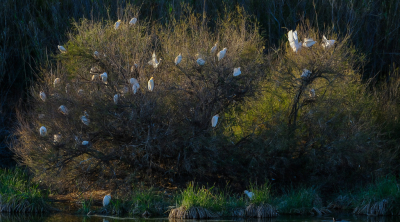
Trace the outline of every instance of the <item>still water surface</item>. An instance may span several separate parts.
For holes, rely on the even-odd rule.
[[[181,222],[196,221],[194,220],[170,220],[167,218],[153,218],[149,219],[139,218],[124,218],[114,217],[92,216],[81,216],[59,213],[61,214],[39,215],[34,216],[30,215],[21,215],[0,213],[0,222],[61,222],[118,222]],[[268,219],[229,219],[207,220],[207,222],[331,222],[333,217],[329,216],[314,217],[308,216],[277,216],[279,217]],[[393,222],[400,221],[400,216],[396,217],[377,217],[359,216],[349,214],[345,215],[340,215],[336,218],[340,218],[342,222]]]

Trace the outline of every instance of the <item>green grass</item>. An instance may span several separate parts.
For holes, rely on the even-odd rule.
[[[134,215],[140,215],[147,211],[153,215],[163,215],[167,209],[168,205],[169,205],[167,201],[160,192],[159,192],[153,187],[148,188],[148,189],[141,187],[139,188],[134,190],[129,200],[130,204],[129,205],[129,213],[133,214]]]
[[[312,187],[307,188],[303,187],[301,188],[292,188],[288,190],[285,194],[280,197],[276,198],[275,202],[277,206],[278,212],[282,214],[307,214],[315,207],[319,209],[322,208],[322,202],[319,196],[316,188]]]
[[[251,204],[259,205],[272,203],[270,202],[272,201],[271,190],[271,184],[268,183],[268,182],[264,184],[259,186],[255,183],[251,183],[249,187],[249,191],[252,192],[253,192],[254,196],[250,201]]]
[[[18,168],[8,170],[0,169],[0,195],[2,206],[2,211],[9,212],[21,212],[25,213],[42,212],[47,212],[51,210],[51,208],[45,200],[48,196],[46,192],[41,190],[38,184],[31,181],[27,173],[22,170]]]

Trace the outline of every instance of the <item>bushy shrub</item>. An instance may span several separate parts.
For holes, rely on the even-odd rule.
[[[257,25],[249,22],[249,17],[240,10],[229,14],[219,20],[213,33],[188,7],[182,19],[176,20],[172,17],[166,25],[139,20],[135,25],[128,25],[130,18],[139,12],[127,7],[118,30],[114,28],[114,22],[97,23],[86,19],[74,24],[76,30],[70,34],[68,42],[64,45],[68,52],[56,56],[59,65],[53,69],[43,71],[41,81],[32,89],[31,112],[19,116],[20,125],[16,133],[19,138],[19,142],[15,149],[22,162],[34,171],[37,177],[46,183],[69,189],[86,184],[102,183],[106,181],[120,181],[133,175],[137,178],[152,180],[161,180],[170,178],[177,174],[204,176],[220,172],[234,164],[224,162],[232,155],[227,147],[232,145],[221,134],[224,120],[223,113],[234,104],[253,94],[257,88],[257,84],[265,75],[262,39],[259,34]],[[153,52],[161,62],[157,69],[148,64]],[[136,78],[140,86],[134,94],[129,78]],[[211,118],[217,114],[221,115],[218,124],[215,128],[211,127]],[[227,51],[225,57],[219,61],[216,54],[226,47]],[[147,85],[150,77],[154,77],[154,91],[148,90]],[[39,129],[42,125],[47,128],[47,136],[40,136]],[[235,67],[241,67],[242,75],[234,77],[233,73]],[[183,57],[182,62],[176,66],[174,60],[181,52]],[[105,83],[97,76],[104,72],[109,76]],[[205,65],[201,66],[195,61],[199,58],[206,60]],[[38,95],[42,91],[48,96],[44,102]],[[216,52],[209,52],[215,43],[219,43]],[[82,120],[83,115],[91,122],[85,124]],[[68,108],[64,113],[60,109],[61,104]],[[60,78],[60,83],[54,85],[55,78]],[[88,141],[88,145],[82,145],[82,141]],[[54,135],[60,135],[59,139],[55,139]],[[95,51],[99,52],[98,56],[94,56]]]

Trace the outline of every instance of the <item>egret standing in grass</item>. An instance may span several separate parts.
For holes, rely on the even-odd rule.
[[[219,115],[218,114],[214,116],[213,116],[211,121],[212,125],[212,127],[216,127],[216,126],[218,122]]]
[[[68,51],[62,46],[58,45],[58,49],[62,52],[60,53],[65,53]]]
[[[104,83],[108,82],[107,81],[108,76],[106,72],[105,72],[99,76],[101,77],[101,78]]]
[[[162,59],[160,57],[159,61],[157,61],[155,52],[153,52],[152,57],[152,58],[148,63],[148,64],[154,66],[152,67],[157,68],[159,65]]]
[[[233,76],[239,76],[241,73],[240,67],[236,68],[234,68]]]
[[[302,78],[305,79],[309,78],[312,72],[306,69],[303,69],[303,71],[301,75]]]
[[[154,81],[152,76],[148,82],[148,89],[149,91],[153,91],[154,89]]]
[[[310,47],[316,43],[312,38],[304,38],[303,47],[309,48]]]
[[[328,39],[324,36],[326,35],[323,35],[322,44],[323,48],[325,49],[329,48],[333,46],[335,42],[335,40],[326,40]]]
[[[137,23],[137,18],[132,18],[129,23],[131,25],[135,25],[136,21]]]
[[[181,62],[182,58],[181,52],[175,59],[175,65],[177,65]]]
[[[108,206],[111,200],[111,194],[108,194],[104,196],[103,201],[103,207],[104,207]]]
[[[40,128],[40,136],[46,136],[47,135],[47,131],[46,127],[42,126]]]
[[[61,79],[60,78],[56,78],[53,83],[54,87],[55,87],[59,84],[61,83]]]
[[[82,116],[80,117],[82,118],[80,118],[83,124],[85,124],[87,127],[89,125],[90,121],[87,117],[89,116],[84,116],[86,115]],[[87,114],[86,112],[85,114]]]
[[[115,94],[113,98],[114,103],[117,104],[118,104],[119,95],[117,94]]]
[[[227,48],[225,48],[222,50],[217,54],[218,60],[219,62],[223,57],[224,59],[225,54],[226,56]]]
[[[252,192],[250,192],[246,190],[245,189],[244,194],[245,194],[250,198],[248,199],[252,200],[254,196],[254,193]]]
[[[66,106],[62,105],[57,109],[62,113],[62,114],[67,115],[69,111],[68,110]]]
[[[46,95],[42,90],[39,95],[40,95],[40,99],[45,102],[46,100]]]
[[[294,33],[291,29],[288,33],[288,38],[290,45],[294,52],[296,52],[296,53],[301,49],[302,43],[298,41],[297,31],[294,31]]]
[[[121,22],[121,20],[119,20],[115,23],[115,27],[114,27],[116,31],[119,27]]]
[[[211,49],[211,53],[214,53],[216,50],[218,45],[217,41],[215,44]]]

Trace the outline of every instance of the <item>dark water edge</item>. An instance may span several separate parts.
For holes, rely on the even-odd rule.
[[[55,214],[40,215],[14,214],[0,213],[0,222],[37,222],[41,221],[48,222],[73,222],[77,221],[88,222],[103,222],[122,221],[127,222],[131,221],[140,222],[168,222],[191,221],[195,221],[195,220],[183,220],[178,219],[158,218],[152,218],[148,219],[137,217],[124,217],[102,216],[98,216],[94,215],[90,216],[85,216],[66,214],[61,213]],[[318,222],[327,221],[325,222],[333,221],[331,216],[289,216],[281,215],[275,218],[257,219],[244,219],[240,218],[236,219],[231,218],[208,220],[206,221],[211,222],[226,222],[230,221],[251,222],[291,222],[289,221],[298,222]],[[335,217],[343,222],[347,221],[356,222],[391,222],[400,221],[400,216],[393,217],[389,216],[384,217],[364,216],[348,214],[344,215],[338,215]],[[202,220],[196,220],[197,222]]]

